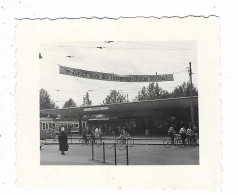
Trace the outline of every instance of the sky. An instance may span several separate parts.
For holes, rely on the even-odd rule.
[[[42,57],[39,61],[40,71],[40,88],[47,90],[52,100],[61,108],[66,101],[71,97],[76,103],[78,107],[83,104],[83,96],[88,92],[93,105],[100,105],[112,89],[120,90],[121,94],[128,95],[129,101],[133,100],[143,86],[148,86],[147,82],[139,83],[130,83],[110,81],[102,81],[82,78],[66,75],[59,74],[59,65],[87,70],[124,75],[145,75],[166,74],[173,74],[175,81],[158,82],[160,87],[170,92],[177,86],[185,82],[189,81],[189,77],[187,69],[190,61],[192,65],[193,82],[196,87],[198,86],[197,63],[197,50],[195,41],[174,41],[152,42],[130,42],[108,40],[99,42],[87,42],[61,43],[49,44],[45,43],[39,46],[39,51]],[[96,47],[104,47],[101,49]]]

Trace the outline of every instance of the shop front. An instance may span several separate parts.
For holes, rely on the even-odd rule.
[[[71,115],[73,116],[78,115],[79,125],[79,132],[82,132],[82,128],[89,127],[100,127],[105,135],[118,135],[123,126],[131,135],[144,135],[147,130],[151,136],[156,135],[166,135],[169,127],[173,125],[177,133],[182,126],[188,127],[191,122],[191,108],[190,110],[191,101],[189,97],[185,97],[183,98],[177,98],[161,99],[137,102],[132,102],[95,106],[91,106],[74,108],[64,109],[53,109],[41,110],[41,113],[46,114],[57,114],[70,116]],[[196,125],[200,124],[199,123],[198,116],[198,97],[193,97],[194,115]],[[94,116],[87,118],[86,126],[82,126],[83,124],[82,120],[85,119],[85,116]]]

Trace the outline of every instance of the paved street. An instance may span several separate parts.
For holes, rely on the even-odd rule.
[[[129,147],[128,153],[129,161],[129,165],[199,165],[199,147],[194,147],[188,146],[184,148],[180,148],[173,146],[170,148],[166,148],[162,145],[136,145],[139,144],[161,144],[164,138],[156,139],[144,140],[137,138],[133,147]],[[70,148],[66,155],[60,155],[58,144],[54,144],[44,145],[41,151],[41,165],[114,165],[115,163],[115,153],[113,145],[105,145],[105,164],[103,162],[103,147],[94,146],[94,160],[92,160],[92,146],[88,145],[83,146],[78,144],[70,144],[69,140],[69,146]],[[126,154],[126,149],[122,150],[116,149],[116,157],[117,165],[126,165],[127,161]],[[106,143],[114,143],[114,141],[108,139],[103,141]],[[76,138],[73,142],[77,143]],[[47,139],[47,143],[51,142]],[[110,149],[108,148],[113,147]]]

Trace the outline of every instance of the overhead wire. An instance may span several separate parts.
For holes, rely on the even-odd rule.
[[[163,41],[115,41],[109,40],[111,41],[86,41],[66,42],[54,43],[54,45],[52,43],[51,45],[47,44],[41,44],[40,46],[56,46],[60,44],[62,45],[63,44],[108,44],[123,43],[129,44],[144,45],[154,46],[161,47],[165,47],[169,48],[171,47],[182,48],[177,46],[173,46],[163,45],[164,44],[174,43],[170,41],[167,42]],[[157,43],[158,44],[153,44],[153,43]]]
[[[90,92],[94,93],[100,90],[100,91],[104,91],[110,89],[115,88],[113,89],[120,90],[139,90],[143,87],[142,85],[141,87],[142,83],[140,83],[140,86],[134,86],[132,87],[134,88],[129,88],[125,89],[121,88],[118,89],[118,87],[130,84],[133,85],[135,85],[135,83],[131,83],[127,82],[129,83],[117,84],[116,84],[106,87],[103,86],[95,88],[87,89],[86,92]],[[169,85],[165,87],[167,88],[174,88],[178,85],[182,83],[180,82],[173,81],[175,82],[171,83],[170,84],[172,85],[165,84],[167,85]],[[64,92],[67,92],[72,94],[83,93],[80,91],[74,91],[68,90],[64,90]],[[57,90],[57,88],[54,93],[58,93],[62,91],[61,90]],[[149,87],[144,85],[146,84],[143,84],[145,87]],[[161,86],[160,84],[159,87]],[[101,92],[103,93],[105,92]]]
[[[185,70],[181,71],[173,72],[173,74],[177,74],[187,72],[187,70]],[[45,61],[52,64],[59,65],[60,63],[50,61],[46,60]],[[170,63],[168,62],[159,62],[162,63]],[[176,64],[180,64],[182,63],[178,63]],[[194,73],[192,74],[197,74],[195,73]],[[159,63],[158,61],[157,63]],[[118,58],[118,60],[119,60],[119,59]],[[156,62],[155,61],[155,63],[156,63]],[[174,63],[175,63],[175,62],[174,61]]]
[[[114,62],[114,60],[118,61],[133,62],[138,61],[140,62],[155,63],[173,64],[178,64],[176,65],[181,64],[179,65],[184,64],[185,66],[185,62],[183,63],[179,62],[165,61],[154,61],[142,60],[138,59],[130,60],[124,59],[108,58],[100,58],[84,57],[73,55],[69,55],[65,54],[64,56],[62,55],[49,54],[45,54],[43,55],[50,56],[54,56],[71,59],[82,59],[99,60],[109,60],[107,61],[113,60]]]
[[[115,83],[108,87],[105,87],[103,86],[92,89],[88,89],[88,91],[91,91],[103,89],[111,88],[130,84],[135,85],[135,83],[126,82],[124,83],[119,83],[117,84]],[[177,83],[181,83],[180,81],[176,82],[177,81],[173,81],[173,83],[166,83],[166,85],[170,84],[175,85]],[[178,74],[186,72],[186,70],[183,71],[173,72],[173,74]],[[76,76],[77,80],[82,79],[86,79],[84,78],[77,77]],[[90,86],[90,84],[84,83],[85,86],[85,84],[89,86]],[[143,83],[137,83],[140,85]],[[75,93],[73,92],[71,91],[71,93]],[[49,68],[50,70],[52,69],[50,68]],[[58,71],[57,74],[59,74]],[[92,80],[91,78],[90,80]],[[134,85],[133,87],[135,87]],[[47,68],[48,70],[48,67]]]
[[[134,91],[135,94],[137,92],[138,93],[140,92],[142,88],[138,89],[134,89],[128,88],[126,89],[117,89],[117,91],[124,91],[121,93],[125,95],[129,92],[127,91],[131,92],[129,91]],[[89,96],[103,97],[102,96],[106,97],[108,97],[106,96],[110,94],[105,94],[105,92],[92,92],[94,93],[89,93]],[[82,94],[77,94],[73,95],[70,93],[71,94],[70,97],[73,98],[81,98],[86,95]],[[65,96],[63,96],[61,95],[59,99],[55,99],[58,100],[63,100],[61,101],[65,100],[65,102],[67,97],[68,99],[69,95],[65,94]],[[174,87],[170,86],[172,87],[168,87],[166,88],[172,89],[176,88]],[[108,91],[109,93],[111,92],[109,91]],[[164,90],[163,88],[162,90]]]
[[[119,90],[135,90],[139,89],[138,90],[142,88],[142,86],[143,88],[142,83],[134,83],[127,82],[123,83],[115,83],[109,86],[105,87],[106,86],[102,86],[95,88],[90,88],[86,91],[89,92],[93,92],[101,90],[101,91],[105,91],[105,90],[114,88],[115,89],[122,86],[129,85],[134,85],[133,88],[133,89],[130,88],[126,89],[117,89]],[[166,88],[174,88],[179,84],[181,84],[181,82],[179,81],[174,81],[170,83],[166,83]],[[76,91],[66,90],[67,91],[63,90],[66,92],[68,91],[70,93],[81,93],[80,91]],[[84,85],[91,86],[90,84],[84,83],[82,84]],[[176,72],[177,74],[179,73],[186,72],[184,71],[179,71],[181,72]],[[77,78],[77,80],[82,79],[86,79],[84,78]],[[158,85],[162,85],[165,83],[161,83]],[[198,85],[194,82],[193,84],[196,85]],[[135,85],[138,84],[137,88]],[[144,85],[146,84],[143,84],[146,88],[147,86]],[[56,92],[59,91],[61,90],[56,90]]]
[[[88,48],[98,48],[102,49],[102,47],[105,48],[115,48],[115,47],[111,47],[113,45],[115,46],[115,42],[117,44],[125,43],[124,44],[130,45],[130,44],[134,45],[158,47],[163,48],[162,50],[165,48],[169,49],[180,50],[197,50],[194,48],[189,48],[174,46],[162,45],[160,45],[165,43],[161,42],[152,42],[158,44],[152,44],[148,42],[144,42],[126,41],[101,41],[99,42],[75,42],[72,44],[85,44],[85,43],[90,44],[98,44],[93,47],[88,47],[77,45],[66,45],[66,44],[70,44],[68,43],[64,43],[65,45],[62,45],[62,42],[61,44],[49,45],[43,44],[40,46],[44,46],[61,47],[71,47]],[[135,49],[144,49],[142,48],[132,48]],[[123,47],[122,49],[128,49],[124,47]],[[167,42],[166,44],[168,44]],[[108,45],[109,47],[107,47]],[[153,47],[152,49],[154,49]]]
[[[63,96],[61,95],[59,99],[57,98],[56,100],[54,97],[54,101],[57,102],[64,102],[68,100],[70,98],[74,99],[75,101],[75,99],[82,100],[84,96],[84,94],[78,95],[79,94],[73,95],[72,94],[70,95]],[[96,92],[96,94],[94,93],[89,93],[89,97],[96,96],[98,98],[104,97],[105,98],[111,93],[108,91],[110,93],[106,94],[104,93],[106,92]],[[123,89],[122,95],[123,93],[124,97],[127,93],[128,95],[128,91],[135,91],[134,93],[138,92],[137,93],[138,96],[138,93],[142,90],[140,89],[133,89],[129,88],[127,89]],[[117,91],[122,91],[122,89],[117,89]],[[176,88],[174,87],[166,87],[169,88]],[[103,101],[103,100],[104,99],[100,100]],[[130,97],[130,94],[129,95]]]
[[[172,50],[195,50],[197,49],[185,48],[179,48],[169,47],[161,49],[155,48],[142,48],[124,47],[120,48],[114,47],[105,47],[101,48],[95,47],[91,47],[73,46],[63,46],[55,45],[55,47],[75,47],[91,49],[91,48],[98,49],[137,49],[156,50],[167,50],[165,51]],[[44,55],[48,56],[67,57],[71,59],[72,58],[81,58],[85,59],[102,60],[111,60],[127,61],[135,62],[132,60],[115,59],[99,58],[82,57],[78,56],[65,56],[50,54],[43,54],[44,57]],[[112,86],[106,87],[102,87],[86,90],[89,92],[96,93],[96,95],[97,97],[105,96],[105,94],[103,94],[100,96],[100,92],[98,92],[98,90],[105,91],[105,89],[110,88],[115,88],[121,85],[127,85],[130,83],[124,83],[120,84],[115,84]],[[137,60],[141,62],[158,63],[176,64],[180,64],[182,63],[171,62],[153,61],[147,61]],[[139,89],[135,88],[135,86],[134,85],[132,90],[131,88],[125,89],[119,89],[117,90],[134,91],[138,91],[139,93]],[[185,70],[181,71],[173,72],[173,74],[181,74],[187,72],[187,70]],[[165,47],[167,46],[163,46],[153,45],[147,44],[147,46],[158,47]],[[54,62],[50,62],[46,60],[46,62],[54,64],[58,64],[60,63]],[[76,98],[78,97],[82,97],[82,95],[72,96],[72,94],[71,95],[71,96]],[[177,86],[170,86],[172,87],[167,86],[166,88],[174,88]],[[132,43],[135,44],[140,45],[140,43]],[[60,101],[65,101],[65,99],[63,100],[57,100]],[[51,69],[47,67],[48,70]],[[69,93],[74,93],[72,91]],[[53,45],[49,45],[48,46],[52,46]],[[140,85],[140,89],[142,88]],[[43,46],[47,46],[47,45],[45,45]],[[106,93],[104,92],[103,92],[101,93]],[[74,92],[77,93],[79,92]]]

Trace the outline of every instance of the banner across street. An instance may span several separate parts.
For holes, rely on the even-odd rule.
[[[174,79],[172,74],[151,75],[121,75],[109,73],[107,73],[92,71],[85,70],[73,68],[59,65],[59,73],[62,74],[79,77],[89,79],[102,80],[107,81],[126,82],[154,82],[173,81]]]

